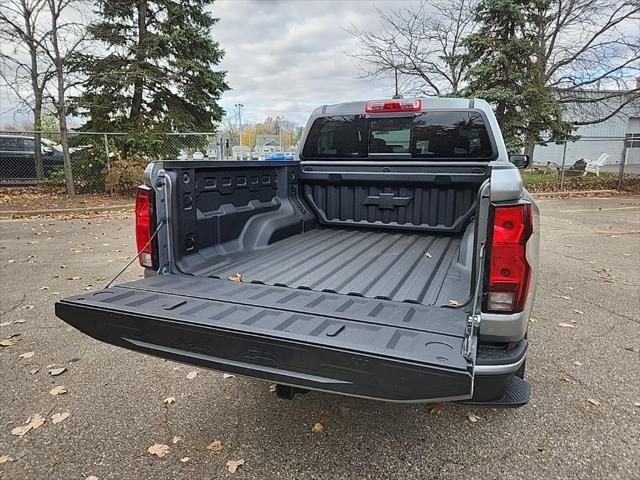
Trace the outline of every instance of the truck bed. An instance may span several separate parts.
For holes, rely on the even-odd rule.
[[[217,256],[189,274],[225,279],[240,272],[245,282],[406,302],[428,305],[443,305],[454,299],[461,304],[468,297],[470,276],[460,274],[464,267],[459,261],[462,236],[440,236],[420,234],[333,228],[318,228],[277,242],[259,250]]]

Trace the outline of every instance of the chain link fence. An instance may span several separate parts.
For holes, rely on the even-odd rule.
[[[169,159],[196,160],[215,160],[233,157],[233,151],[219,133],[149,133],[137,134],[74,132],[69,134],[70,155],[75,187],[78,193],[90,193],[101,192],[123,194],[130,194],[141,181],[144,168],[150,161]],[[524,173],[525,184],[533,191],[576,189],[626,188],[630,185],[640,185],[640,134],[629,134],[625,137],[584,137],[564,142],[537,145],[534,150],[532,167]],[[65,183],[59,133],[0,131],[0,186],[28,186],[63,187]],[[35,140],[39,134],[42,143],[40,167],[36,163]]]
[[[607,188],[615,188],[619,189],[637,185],[640,181],[640,134],[629,134],[623,137],[582,137],[557,143],[536,144],[533,154],[532,166],[525,176],[525,183],[528,177],[530,183],[541,182],[560,190],[570,189]]]
[[[142,180],[142,174],[146,165],[151,161],[171,159],[190,160],[214,160],[226,158],[231,154],[218,133],[156,133],[132,134],[84,132],[70,132],[68,136],[71,164],[76,191],[80,193],[106,192],[125,193],[135,188]],[[64,186],[63,154],[59,133],[24,131],[0,131],[0,186]],[[41,164],[37,161],[35,151],[36,139],[39,135],[41,142]]]

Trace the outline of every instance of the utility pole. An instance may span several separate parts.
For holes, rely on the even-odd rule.
[[[244,106],[243,104],[237,103],[239,104],[235,104],[235,106],[238,110],[239,131],[239,146],[243,145],[242,144],[242,129],[241,114],[241,110]]]
[[[282,120],[278,115],[276,118],[276,124],[278,128],[279,140],[279,150],[282,152],[284,152],[283,148],[282,139],[282,123],[281,125]]]

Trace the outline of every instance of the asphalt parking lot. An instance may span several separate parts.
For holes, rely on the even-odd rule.
[[[131,217],[64,220],[46,219],[0,221],[0,340],[19,333],[17,344],[0,348],[0,454],[14,459],[0,464],[0,477],[7,479],[86,479],[90,474],[102,479],[240,478],[245,479],[432,479],[640,478],[640,398],[640,197],[616,197],[540,201],[542,222],[541,275],[535,309],[529,332],[531,345],[526,375],[534,390],[530,405],[516,410],[478,409],[447,403],[439,415],[424,405],[389,404],[316,393],[290,401],[278,400],[265,383],[186,366],[102,344],[69,327],[53,315],[53,303],[60,297],[103,286],[135,252]],[[19,437],[10,433],[37,413],[47,422]],[[169,445],[169,453],[161,459],[146,452],[155,443]],[[246,461],[233,475],[227,471],[227,460]],[[133,266],[122,279],[137,279],[141,269]],[[53,397],[48,391],[62,384],[67,393]],[[51,415],[70,412],[63,421],[53,424]],[[206,449],[216,439],[224,446],[217,452]],[[52,378],[49,368],[66,367],[64,373]],[[316,421],[324,425],[324,433],[311,432]],[[164,406],[163,399],[175,396],[175,404]],[[199,372],[195,379],[186,378],[191,371]],[[470,422],[470,412],[480,418]]]

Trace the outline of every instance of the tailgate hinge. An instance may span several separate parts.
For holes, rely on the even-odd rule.
[[[462,354],[467,361],[475,365],[476,352],[477,348],[477,339],[480,322],[480,315],[471,314],[468,318],[465,330],[465,337]]]

